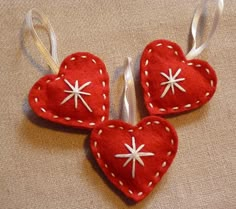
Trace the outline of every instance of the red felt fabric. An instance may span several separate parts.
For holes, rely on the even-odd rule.
[[[147,45],[143,52],[141,59],[140,68],[141,83],[146,107],[151,115],[164,115],[175,114],[195,109],[201,106],[210,100],[215,92],[217,83],[217,80],[215,72],[211,66],[205,61],[195,59],[187,61],[180,47],[175,43],[165,40],[156,40]],[[162,85],[160,84],[169,80],[162,75],[161,72],[169,76],[169,69],[172,69],[172,77],[177,73],[178,69],[182,69],[180,73],[175,79],[184,78],[185,80],[177,82],[180,86],[184,88],[186,92],[183,92],[174,85],[174,95],[172,92],[172,88],[169,89],[164,97],[161,97],[167,85]]]
[[[84,52],[80,52],[68,56],[62,63],[58,75],[47,75],[37,81],[29,92],[29,103],[34,112],[39,116],[50,121],[78,128],[91,129],[97,124],[108,119],[109,109],[109,78],[104,63],[97,57],[89,53]],[[76,79],[80,87],[87,82],[92,82],[84,88],[80,90],[91,94],[91,95],[81,95],[89,106],[92,112],[89,111],[79,98],[77,98],[78,105],[75,109],[75,98],[73,97],[63,104],[60,103],[70,94],[63,91],[65,90],[69,91],[72,90],[65,81],[65,79],[73,86],[75,86]]]
[[[177,151],[178,141],[177,135],[174,129],[165,119],[155,116],[150,116],[145,118],[135,126],[133,126],[122,121],[116,120],[105,121],[105,122],[98,125],[93,129],[90,140],[90,146],[93,154],[97,162],[104,173],[111,183],[121,191],[128,197],[137,202],[143,199],[152,191],[154,187],[161,179],[172,163]],[[136,150],[144,143],[144,147],[139,152],[149,152],[154,153],[154,156],[149,156],[141,157],[144,163],[144,167],[136,161],[135,168],[135,178],[132,178],[132,160],[124,167],[123,165],[128,158],[118,158],[114,156],[117,154],[128,154],[131,152],[124,146],[126,144],[132,147],[132,137],[135,137],[136,145]]]

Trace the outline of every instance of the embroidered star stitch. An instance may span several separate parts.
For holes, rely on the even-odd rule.
[[[165,97],[165,96],[171,87],[172,94],[175,94],[175,87],[179,89],[180,91],[185,92],[187,91],[184,88],[178,84],[178,82],[183,81],[186,79],[184,78],[180,78],[176,79],[176,78],[181,72],[181,68],[178,69],[174,76],[172,76],[172,70],[173,69],[169,68],[169,76],[163,72],[159,73],[169,81],[163,82],[162,81],[161,86],[166,85],[166,86],[161,96],[161,98]]]
[[[154,156],[154,153],[148,152],[140,152],[145,145],[144,144],[140,145],[136,150],[136,145],[135,138],[133,135],[132,140],[132,147],[127,144],[124,144],[125,146],[130,152],[129,154],[116,154],[115,157],[118,158],[128,158],[124,164],[123,163],[123,167],[127,166],[130,161],[132,160],[132,178],[135,178],[135,166],[137,160],[140,165],[144,166],[144,163],[142,159],[140,158],[143,157]]]
[[[91,84],[91,81],[85,83],[79,87],[78,80],[75,81],[75,86],[74,86],[66,79],[64,79],[64,82],[72,89],[70,90],[64,90],[65,93],[69,93],[69,95],[60,103],[61,105],[65,103],[71,99],[73,96],[74,98],[74,106],[76,110],[78,107],[78,99],[80,99],[83,104],[88,110],[90,112],[92,112],[92,110],[86,102],[81,95],[86,95],[90,96],[91,94],[87,92],[82,91],[85,87]]]

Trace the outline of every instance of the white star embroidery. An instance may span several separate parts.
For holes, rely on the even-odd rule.
[[[70,90],[64,90],[65,93],[69,93],[69,95],[60,103],[61,105],[65,103],[73,97],[74,97],[74,105],[77,110],[78,106],[78,97],[84,105],[88,110],[90,112],[92,112],[92,110],[86,102],[81,95],[86,95],[90,96],[91,94],[87,92],[82,91],[85,87],[91,84],[91,81],[85,83],[79,87],[78,80],[75,81],[75,86],[72,85],[68,80],[64,79],[64,82],[72,89]]]
[[[136,150],[136,145],[135,138],[133,135],[132,140],[132,147],[127,144],[124,144],[127,149],[128,149],[130,153],[128,154],[116,154],[115,157],[118,158],[128,158],[124,164],[123,165],[124,168],[132,159],[132,178],[135,178],[135,167],[136,159],[143,167],[144,165],[144,163],[141,157],[154,156],[154,153],[148,152],[138,152],[145,146],[144,144],[140,145]]]
[[[170,88],[171,88],[172,94],[175,94],[175,88],[173,87],[177,87],[180,91],[185,92],[187,91],[184,88],[178,84],[178,82],[185,80],[185,78],[180,78],[176,79],[176,77],[180,74],[181,70],[180,67],[177,71],[173,77],[172,74],[172,70],[173,69],[169,68],[169,76],[163,72],[159,73],[169,81],[163,82],[161,83],[161,87],[162,85],[166,85],[166,86],[161,96],[162,99],[165,95],[166,95]]]

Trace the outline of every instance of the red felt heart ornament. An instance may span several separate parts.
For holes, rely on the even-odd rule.
[[[147,45],[141,57],[140,70],[141,83],[143,90],[144,98],[146,107],[150,114],[164,115],[175,114],[195,109],[201,106],[210,100],[215,92],[217,83],[217,80],[215,72],[211,66],[207,62],[197,59],[187,60],[180,47],[175,43],[165,40],[156,40]]]
[[[150,116],[145,118],[135,126],[129,124],[118,120],[110,120],[101,123],[93,129],[90,140],[90,146],[93,154],[97,162],[104,173],[111,183],[121,191],[128,197],[137,202],[146,197],[160,180],[172,163],[177,151],[178,141],[176,133],[174,129],[165,119],[155,116]]]
[[[109,78],[104,63],[97,57],[91,54],[83,52],[79,52],[68,56],[62,63],[58,75],[46,75],[34,84],[29,94],[29,103],[34,112],[39,116],[50,121],[78,128],[92,129],[97,123],[102,122],[108,119],[109,109]]]

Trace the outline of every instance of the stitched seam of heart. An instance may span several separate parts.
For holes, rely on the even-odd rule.
[[[147,80],[145,83],[146,87],[148,88],[147,95],[148,98],[151,98],[151,96],[149,88],[150,85],[149,80],[149,75],[148,68],[144,70],[144,75],[146,76]],[[188,104],[180,106],[169,107],[173,110],[177,110],[181,108],[187,108],[185,109],[191,108],[191,107],[194,103],[191,104],[189,102]],[[202,101],[199,100],[203,100],[211,95],[210,94],[209,92],[206,92],[204,96],[205,97],[200,97],[195,103],[198,104]],[[180,57],[178,51],[170,44],[166,46],[166,47],[171,50],[174,50],[175,55]],[[182,60],[183,63],[186,63],[189,66],[192,66],[193,64],[192,62],[188,62],[187,60],[187,63],[186,62],[186,60]],[[211,80],[209,80],[210,85],[213,89],[214,85],[214,82],[211,78]],[[146,59],[144,64],[146,68],[147,67],[149,63],[149,61],[150,60]],[[158,108],[160,112],[164,112],[168,110],[164,108],[160,108],[156,107]],[[160,43],[156,44],[156,47],[160,47],[164,45],[163,44],[162,42],[158,42]],[[150,102],[148,103],[149,107],[153,109],[154,107],[153,103]],[[200,64],[196,64],[195,67],[200,68],[203,66]],[[210,70],[207,68],[205,68],[205,71],[209,74],[210,74]],[[149,48],[148,53],[152,53],[152,49],[150,49]]]
[[[97,158],[101,160],[103,164],[105,168],[105,169],[109,169],[109,166],[105,163],[104,162],[100,153],[98,149],[98,141],[97,143],[96,139],[92,145],[92,146],[96,148],[97,151],[96,152]],[[117,178],[118,182],[119,182],[120,186],[128,188],[127,189],[127,190],[131,195],[135,195],[133,191],[127,187],[125,186],[123,182]],[[153,121],[150,121],[146,122],[146,126],[148,126],[152,124],[157,125],[161,124],[161,122],[157,120]],[[117,128],[121,130],[122,130],[126,129],[122,126],[117,126],[110,124],[106,127],[111,128]],[[147,185],[146,186],[150,188],[151,186],[153,189],[153,181],[149,181]],[[163,124],[166,132],[170,133],[170,128],[168,127]],[[158,178],[160,176],[160,172],[158,171],[157,171],[154,176],[154,178]],[[166,160],[164,160],[161,165],[163,167],[165,167],[167,164]],[[116,178],[116,176],[114,173],[109,170],[110,174],[113,178]],[[175,143],[174,139],[171,136],[171,145],[174,145]],[[101,135],[103,131],[101,130],[103,129],[99,129],[97,133],[99,135]],[[172,153],[171,151],[168,151],[166,156],[169,157]],[[142,196],[143,194],[143,192],[141,191],[137,193],[138,196]],[[131,133],[134,132],[134,129],[128,129],[127,131]],[[142,131],[143,130],[143,126],[139,126],[138,129],[138,130]]]
[[[57,115],[53,114],[52,112],[47,110],[43,107],[40,107],[41,112],[45,113],[49,112],[53,115],[52,117],[53,119],[57,119],[62,118]],[[73,119],[69,117],[63,117],[65,121],[75,121],[81,124],[85,123],[84,121],[76,119]],[[106,82],[104,81],[102,81],[103,92],[102,96],[104,101],[107,99],[107,95],[104,92],[105,87],[106,89]],[[106,107],[103,103],[102,107],[102,111],[103,109],[104,115],[100,118],[101,122],[105,121],[106,117],[105,115]],[[48,83],[55,80],[60,80],[62,76],[63,78],[64,76],[64,74],[59,75],[61,76],[54,78],[56,79],[51,80],[51,79],[46,80],[46,83]],[[34,97],[34,101],[35,103],[39,103],[40,102],[38,97]],[[99,73],[101,76],[105,76],[103,74],[103,70],[101,69],[99,69]],[[89,125],[91,126],[95,126],[96,124],[96,122],[90,122]],[[80,57],[84,59],[88,58],[88,56],[86,55],[81,55]],[[91,61],[95,64],[97,64],[96,60],[93,58],[91,58]],[[76,58],[71,56],[70,61],[72,61],[76,60]],[[64,67],[65,71],[67,69],[67,65],[65,65]],[[40,85],[37,89],[38,90],[40,91],[41,89]]]

